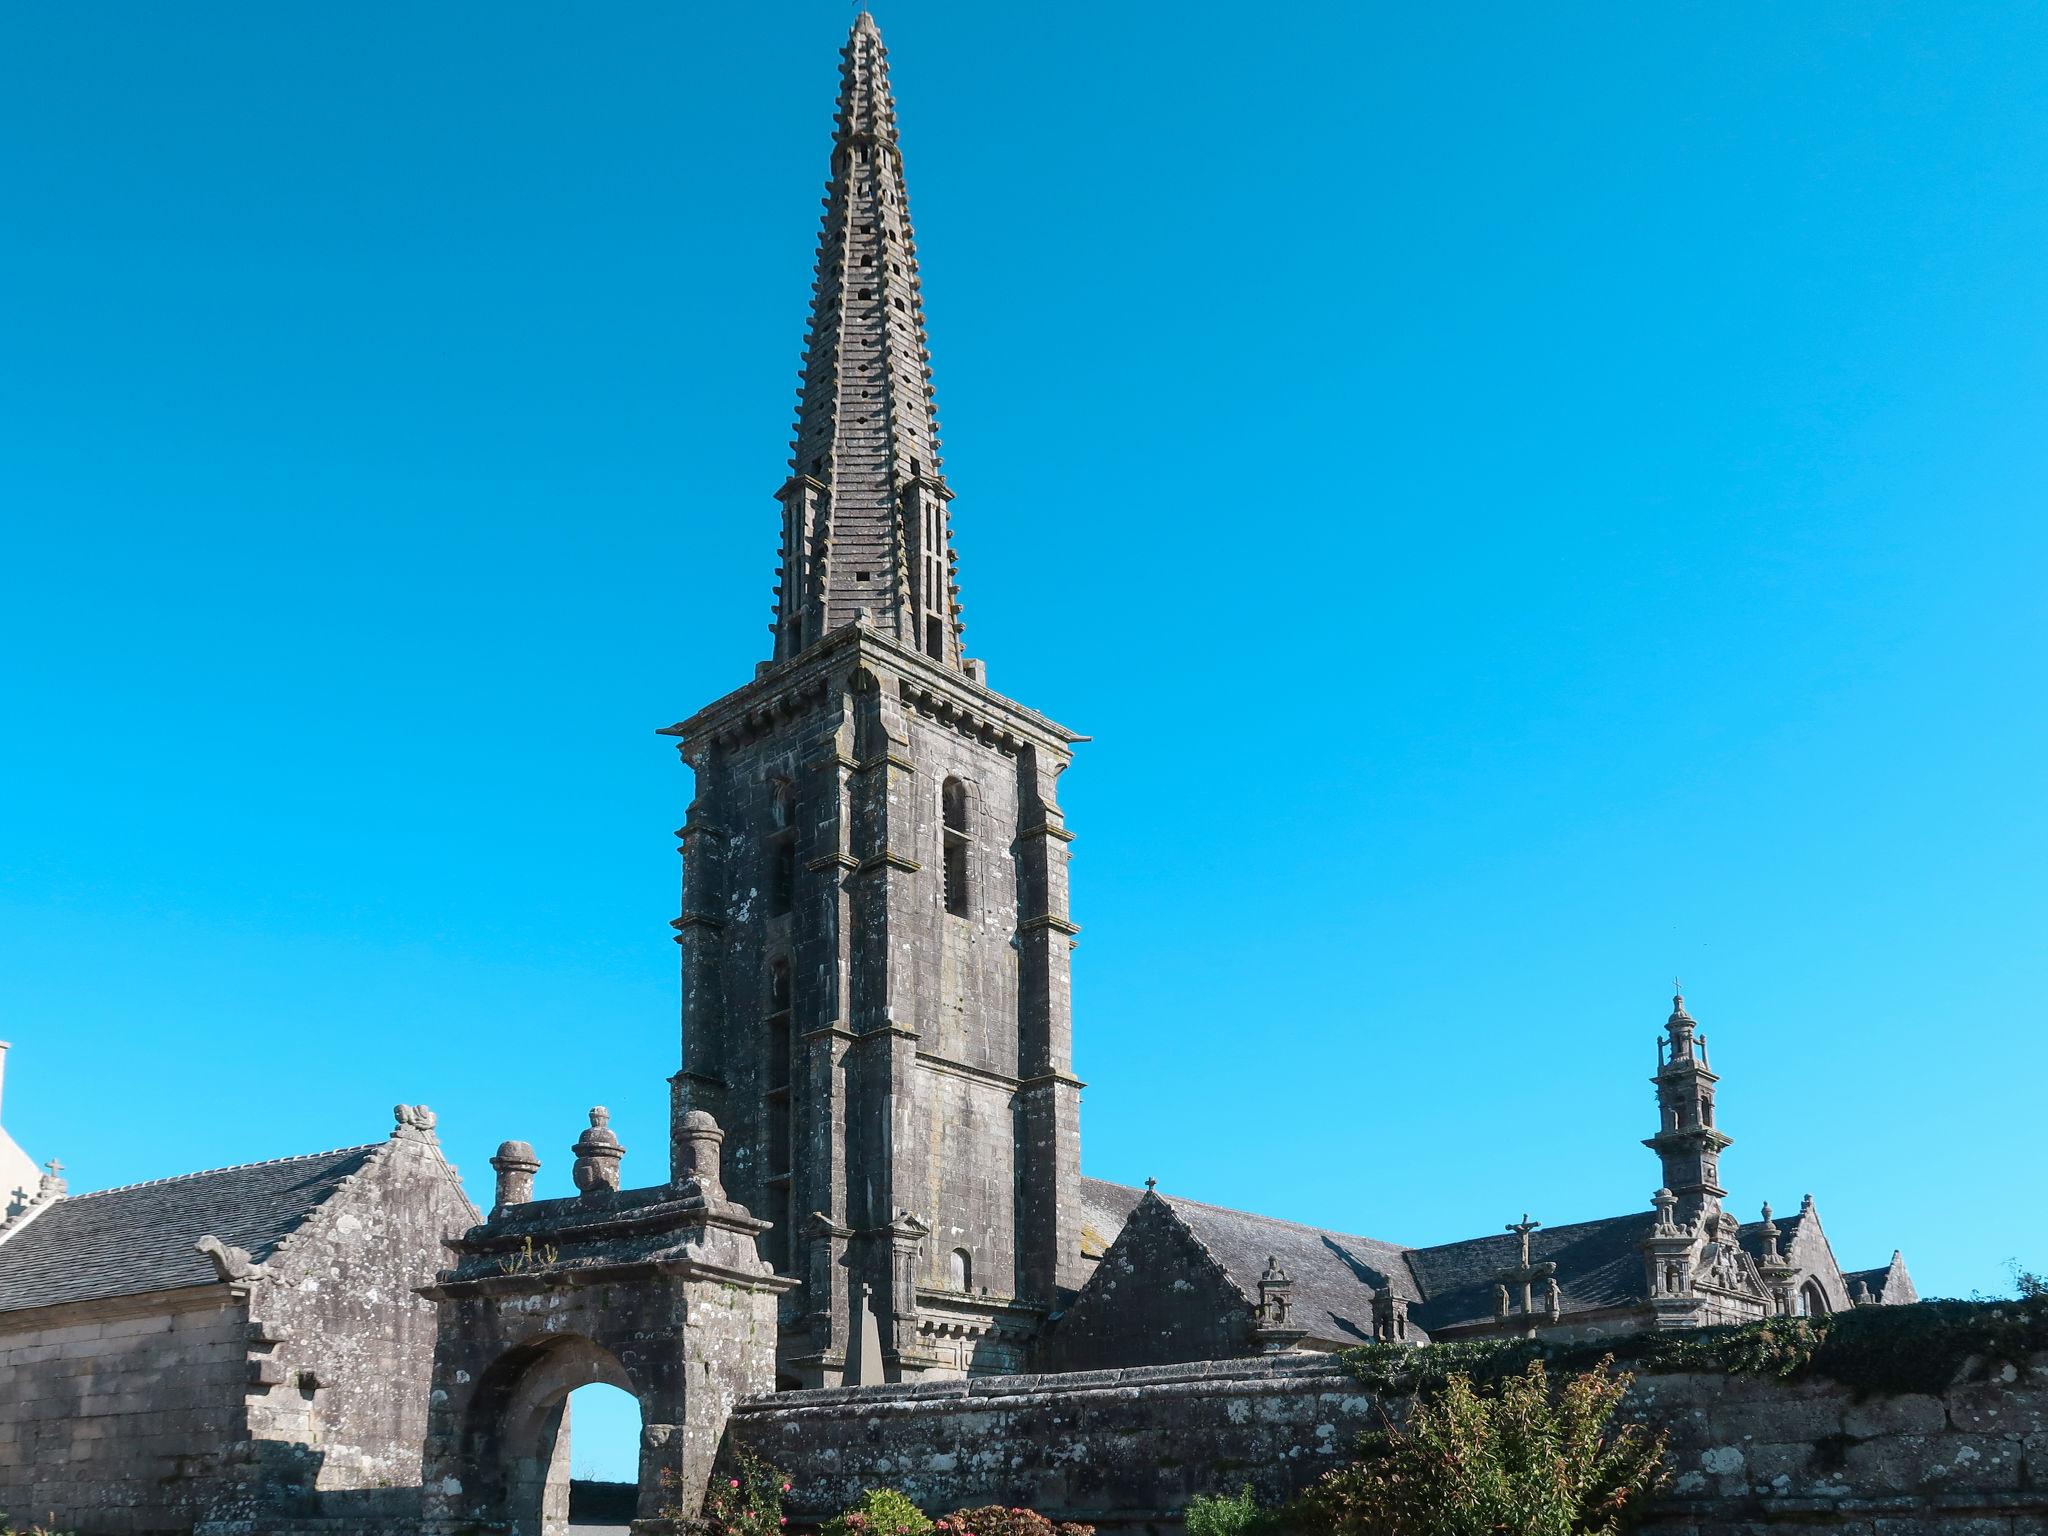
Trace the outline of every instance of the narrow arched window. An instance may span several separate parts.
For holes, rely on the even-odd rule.
[[[948,778],[942,788],[943,890],[946,912],[956,916],[967,916],[969,912],[969,843],[966,787],[958,778]]]
[[[1800,1291],[1801,1310],[1806,1317],[1820,1317],[1828,1315],[1830,1310],[1824,1293],[1816,1282],[1808,1281]]]
[[[952,1251],[949,1257],[949,1287],[956,1292],[965,1292],[970,1289],[972,1281],[972,1256],[969,1249],[961,1248]]]
[[[792,910],[796,880],[796,811],[793,786],[788,780],[776,779],[771,786],[770,831],[766,839],[767,871],[767,911],[770,916],[784,915]]]

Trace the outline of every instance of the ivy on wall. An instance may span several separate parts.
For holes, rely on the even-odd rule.
[[[1962,1376],[1985,1377],[2003,1364],[2024,1367],[2032,1356],[2048,1351],[2048,1296],[2034,1295],[2013,1302],[1935,1301],[1895,1307],[1865,1307],[1819,1319],[1785,1318],[1744,1325],[1679,1331],[1650,1331],[1588,1341],[1556,1342],[1525,1338],[1446,1342],[1417,1347],[1378,1343],[1359,1346],[1340,1356],[1363,1382],[1381,1391],[1402,1392],[1439,1387],[1455,1372],[1483,1384],[1522,1374],[1534,1360],[1560,1371],[1588,1371],[1606,1357],[1639,1374],[1706,1372],[1834,1381],[1864,1393],[1940,1393]]]

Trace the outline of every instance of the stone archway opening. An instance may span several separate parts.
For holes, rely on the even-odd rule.
[[[566,1462],[568,1477],[568,1529],[572,1536],[624,1536],[637,1511],[642,1415],[640,1403],[632,1394],[600,1381],[570,1391],[558,1436],[567,1442],[566,1452],[559,1442],[551,1465],[558,1469]]]
[[[639,1495],[639,1402],[634,1385],[618,1358],[584,1336],[561,1334],[541,1338],[507,1352],[486,1373],[473,1400],[465,1437],[480,1504],[504,1536],[570,1536],[571,1531],[623,1530]],[[594,1387],[604,1389],[611,1402],[597,1401],[592,1415],[599,1444],[607,1443],[623,1416],[614,1405],[621,1396],[628,1402],[633,1443],[622,1484],[629,1512],[620,1520],[598,1519],[599,1506],[610,1512],[602,1494],[584,1501],[589,1521],[576,1519],[574,1491],[576,1423],[569,1401]],[[605,1456],[603,1465],[618,1467],[616,1450]]]

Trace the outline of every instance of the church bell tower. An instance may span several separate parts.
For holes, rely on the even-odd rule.
[[[772,1226],[762,1250],[801,1286],[784,1299],[779,1373],[785,1385],[821,1385],[1023,1369],[1044,1314],[1080,1282],[1078,1080],[1072,1075],[1066,830],[1055,791],[1079,736],[988,688],[981,662],[966,658],[919,278],[885,50],[874,19],[861,13],[845,50],[790,473],[779,491],[782,536],[771,653],[751,682],[669,729],[697,780],[682,838],[683,1069],[672,1079],[674,1123],[703,1108],[725,1128],[728,1190]]]
[[[1643,1142],[1660,1157],[1664,1188],[1676,1198],[1674,1215],[1685,1224],[1716,1215],[1727,1192],[1718,1181],[1719,1156],[1733,1140],[1715,1126],[1714,1098],[1718,1077],[1709,1068],[1706,1041],[1686,1007],[1682,993],[1677,993],[1658,1048],[1658,1072],[1653,1076],[1660,1118],[1659,1133]]]

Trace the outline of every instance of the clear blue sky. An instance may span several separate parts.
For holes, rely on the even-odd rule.
[[[1002,690],[1095,737],[1069,774],[1087,1171],[1415,1244],[1647,1207],[1653,1044],[1676,971],[1714,1044],[1737,1208],[1814,1194],[1845,1265],[1906,1255],[1928,1292],[2000,1288],[2007,1257],[2048,1264],[2041,1167],[2044,722],[2043,477],[2048,468],[2048,11],[2030,3],[974,6],[893,0],[878,13],[892,50],[930,311],[971,645]],[[475,1192],[500,1138],[532,1139],[559,1194],[586,1105],[609,1104],[635,1180],[663,1177],[665,1082],[677,1059],[676,827],[690,782],[657,728],[745,680],[765,650],[777,509],[845,5],[30,6],[0,15],[1,953],[10,1130],[86,1188],[382,1137],[393,1100],[431,1102]]]

